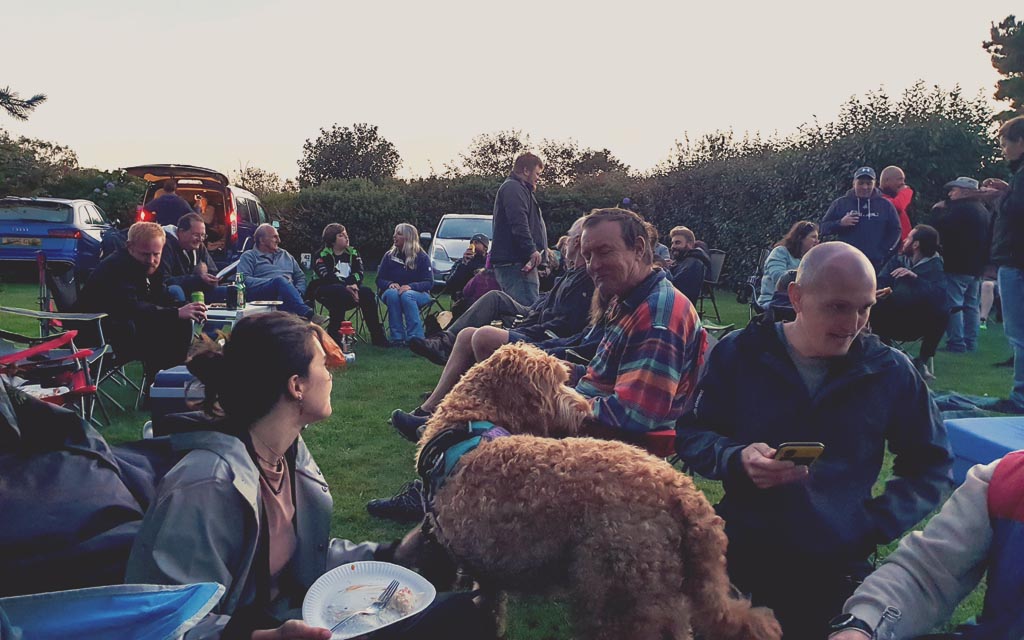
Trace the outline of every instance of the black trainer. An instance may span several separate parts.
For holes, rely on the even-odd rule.
[[[445,366],[451,354],[453,347],[453,339],[450,333],[446,331],[442,331],[428,338],[412,338],[409,342],[409,348],[415,354],[425,358],[435,364],[441,366]]]
[[[412,442],[418,442],[422,427],[424,426],[429,418],[429,414],[425,414],[421,409],[417,408],[413,413],[408,413],[397,409],[391,413],[390,423],[399,433],[402,437]]]
[[[417,479],[404,484],[395,496],[389,498],[375,499],[368,502],[366,506],[368,513],[374,517],[406,522],[421,520],[425,514],[422,499],[422,482]]]

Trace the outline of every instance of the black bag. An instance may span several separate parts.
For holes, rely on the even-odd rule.
[[[0,383],[0,515],[0,597],[122,583],[128,556],[146,509],[154,497],[156,484],[180,458],[165,437],[110,448],[100,434],[74,412],[39,401]]]

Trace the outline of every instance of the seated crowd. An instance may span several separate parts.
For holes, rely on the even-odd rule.
[[[161,484],[129,559],[127,581],[172,584],[214,579],[228,588],[218,607],[199,624],[211,637],[328,638],[331,633],[291,619],[305,589],[326,569],[357,559],[394,560],[395,544],[328,539],[331,496],[300,433],[332,414],[329,357],[345,313],[359,307],[375,344],[403,346],[443,367],[435,387],[414,411],[394,410],[391,425],[411,442],[462,376],[504,344],[526,341],[567,362],[571,384],[589,403],[591,435],[641,444],[650,432],[675,430],[675,451],[688,469],[723,484],[716,511],[726,523],[728,576],[742,594],[774,611],[787,639],[876,637],[887,624],[892,638],[915,638],[940,625],[988,569],[984,613],[962,638],[1022,637],[1020,544],[1023,459],[1019,453],[971,470],[967,480],[923,530],[908,535],[883,565],[872,572],[871,557],[938,508],[953,489],[951,449],[941,417],[925,383],[935,375],[929,363],[945,333],[951,353],[977,349],[980,278],[990,259],[1000,264],[999,281],[1010,295],[1022,254],[996,237],[989,257],[987,202],[1001,216],[1024,216],[1020,163],[1024,152],[1024,117],[1000,129],[1004,149],[1016,172],[1012,182],[984,190],[970,177],[953,180],[931,226],[902,224],[910,197],[902,169],[887,167],[879,190],[871,167],[856,169],[851,191],[831,204],[819,232],[839,239],[820,243],[817,223],[798,221],[769,253],[755,304],[761,316],[712,345],[695,308],[711,269],[709,255],[686,226],[671,229],[667,263],[657,266],[658,233],[642,216],[626,208],[596,209],[572,223],[561,246],[562,275],[542,294],[537,270],[547,257],[547,232],[533,193],[544,164],[533,154],[520,155],[494,201],[494,237],[475,236],[448,284],[463,293],[487,268],[488,247],[498,288],[477,296],[451,325],[427,337],[420,308],[432,303],[433,273],[414,226],[400,223],[377,271],[377,295],[363,285],[364,265],[341,223],[325,227],[311,285],[272,225],[262,225],[238,266],[250,298],[282,300],[281,311],[240,320],[224,347],[194,354],[188,366],[224,410],[223,418],[184,439],[187,453]],[[117,351],[141,359],[147,376],[185,360],[194,322],[204,321],[206,304],[184,302],[197,290],[213,301],[223,296],[205,247],[203,217],[189,211],[167,230],[152,222],[132,225],[126,247],[100,263],[80,296],[81,310],[108,312],[108,334]],[[374,637],[477,637],[486,626],[473,600],[446,593],[422,615]],[[368,503],[370,514],[402,520],[423,518],[422,486],[413,480],[397,496]],[[814,466],[776,458],[783,443],[823,443]],[[893,456],[892,474],[881,492],[874,491],[887,451]],[[919,357],[910,360],[896,345],[921,338]],[[1016,301],[1009,303],[1007,332],[1016,351],[1019,339],[1010,323]],[[380,323],[378,297],[387,310],[388,337]],[[314,300],[328,308],[329,320],[313,312]],[[1012,397],[1002,408],[1024,410]]]

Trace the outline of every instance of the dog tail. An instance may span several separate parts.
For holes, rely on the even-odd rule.
[[[682,539],[682,554],[684,565],[683,593],[689,601],[691,609],[690,621],[697,636],[711,640],[780,640],[782,636],[781,628],[771,610],[763,607],[752,607],[749,601],[741,596],[735,596],[728,578],[725,555],[727,544],[723,521],[718,517],[702,494],[682,490],[679,496],[687,528]]]

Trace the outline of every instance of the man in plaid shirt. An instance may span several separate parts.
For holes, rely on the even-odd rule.
[[[591,400],[595,417],[602,425],[632,434],[671,428],[682,414],[685,403],[696,384],[707,343],[706,334],[692,305],[672,284],[665,271],[653,267],[652,246],[647,224],[634,212],[616,208],[594,210],[583,223],[582,252],[598,293],[610,303],[605,313],[607,328],[595,356],[587,366],[578,365],[576,390]]]

